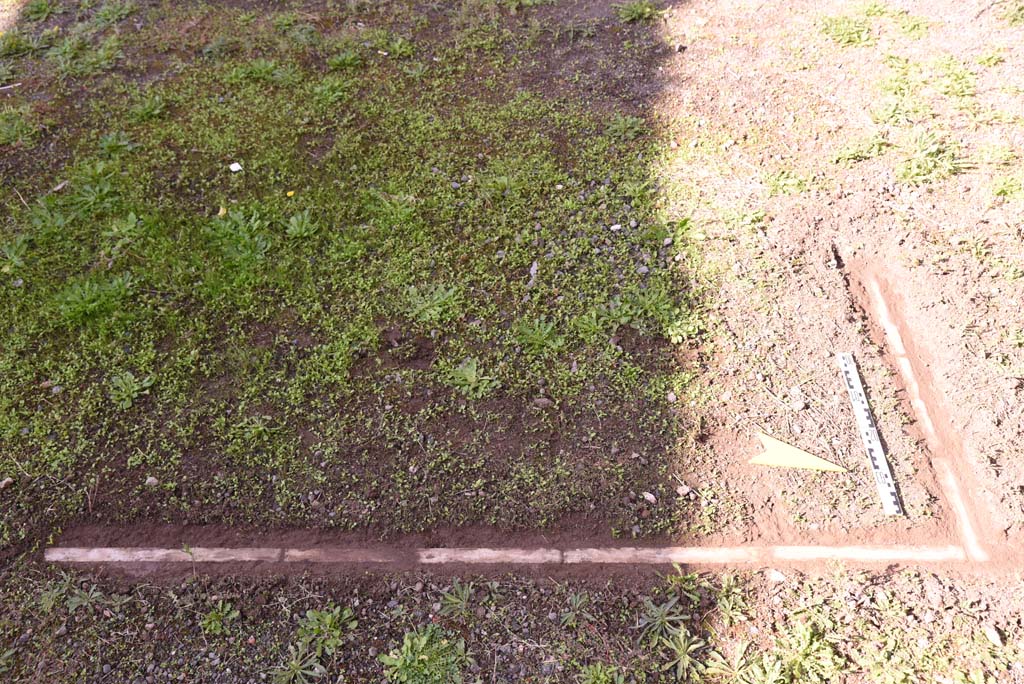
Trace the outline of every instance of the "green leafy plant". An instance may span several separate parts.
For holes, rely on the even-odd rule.
[[[897,25],[900,31],[911,38],[916,39],[922,38],[927,34],[929,27],[929,22],[925,19],[902,11],[896,18]]]
[[[415,49],[413,43],[405,37],[400,36],[396,36],[385,45],[384,51],[393,57],[401,59],[413,56]]]
[[[292,13],[286,13],[291,15],[293,20],[278,24],[277,20],[275,20],[275,26],[283,33],[291,44],[297,47],[309,49],[319,44],[321,40],[320,34],[316,27],[311,23],[299,21],[297,16]]]
[[[738,644],[730,660],[717,651],[712,651],[709,656],[706,671],[708,675],[733,684],[755,684],[751,677],[753,663],[748,654],[751,643],[744,641]]]
[[[362,65],[362,58],[359,53],[352,49],[345,49],[333,55],[327,59],[327,65],[329,69],[337,71],[353,69]]]
[[[115,35],[109,36],[94,48],[86,38],[78,34],[73,34],[67,36],[47,51],[47,58],[55,64],[58,73],[62,79],[73,77],[92,76],[112,68],[123,56],[120,38]]]
[[[561,627],[570,628],[575,628],[586,622],[594,622],[595,616],[589,611],[591,600],[589,594],[585,592],[582,591],[578,592],[574,592],[569,596],[567,609],[561,613],[560,620]]]
[[[17,57],[31,52],[35,47],[30,37],[20,30],[16,28],[10,28],[0,35],[0,57]]]
[[[457,579],[453,581],[450,591],[442,592],[440,613],[443,615],[452,616],[465,619],[471,616],[472,612],[470,603],[473,591],[473,587],[472,583],[463,584]]]
[[[843,669],[843,660],[818,629],[812,623],[798,622],[782,634],[778,642],[778,653],[783,662],[786,671],[793,681],[806,682],[810,684],[824,684],[834,681]]]
[[[71,324],[80,324],[102,317],[116,310],[128,297],[132,288],[132,279],[130,275],[125,274],[108,279],[91,279],[72,283],[57,296],[58,311],[64,321]]]
[[[689,310],[682,310],[677,312],[675,318],[665,327],[665,335],[673,345],[678,345],[698,340],[704,331],[703,317],[699,311]]]
[[[65,605],[70,615],[74,614],[78,609],[83,608],[90,610],[94,610],[96,606],[104,603],[105,598],[96,585],[91,585],[88,590],[84,590],[76,586],[71,586],[70,591],[65,600]]]
[[[82,214],[90,214],[111,209],[118,195],[113,183],[118,169],[116,163],[106,160],[99,160],[83,167],[76,175],[74,179],[75,187],[70,203]],[[52,215],[56,210],[51,210]]]
[[[99,146],[103,154],[109,157],[114,157],[134,149],[136,145],[131,140],[125,132],[121,131],[104,134],[100,139]]]
[[[240,82],[247,81],[264,83],[281,86],[289,86],[299,81],[299,75],[296,69],[290,65],[282,65],[274,60],[263,58],[257,58],[245,64],[237,66],[231,70],[228,75],[229,82]]]
[[[478,360],[474,357],[469,357],[456,366],[443,368],[443,377],[446,383],[453,387],[470,399],[480,399],[486,396],[496,389],[500,384],[498,380],[492,376],[485,374],[481,368]]]
[[[628,2],[614,6],[618,17],[621,21],[629,23],[636,22],[649,22],[654,20],[659,17],[661,13],[652,0],[632,0]]]
[[[1016,177],[1000,177],[995,179],[993,187],[993,195],[997,197],[1006,198],[1014,198],[1024,196],[1024,180]]]
[[[122,254],[132,243],[140,237],[143,231],[143,222],[134,212],[130,212],[127,216],[113,220],[102,234],[105,245],[105,252],[110,258],[115,258]]]
[[[866,140],[845,146],[838,151],[832,158],[833,163],[846,166],[882,155],[888,149],[893,145],[882,135],[876,135]]]
[[[358,623],[351,608],[347,607],[331,606],[323,610],[308,610],[299,622],[298,637],[302,643],[310,645],[317,659],[325,655],[332,656],[345,640],[348,634],[357,627]]]
[[[930,132],[924,132],[917,135],[913,143],[910,155],[903,160],[897,169],[897,176],[900,181],[914,185],[922,185],[946,178],[963,172],[967,167],[958,154],[956,146],[948,141]]]
[[[233,210],[223,217],[214,220],[207,232],[211,239],[229,261],[240,267],[252,267],[263,260],[270,247],[270,241],[266,231],[271,223],[256,211],[247,213],[239,210]]]
[[[782,194],[790,195],[802,193],[808,189],[809,185],[808,180],[787,169],[783,169],[777,172],[766,174],[764,182],[770,196],[774,196]]]
[[[606,331],[604,318],[603,318],[599,309],[591,308],[575,318],[571,323],[572,328],[579,337],[587,344],[595,344],[602,336]]]
[[[772,653],[762,654],[760,659],[753,661],[745,672],[741,680],[742,684],[796,684],[796,682],[787,670],[785,665],[779,657]]]
[[[940,75],[938,82],[938,90],[943,94],[961,100],[966,100],[976,96],[976,76],[967,67],[954,57],[948,55],[938,61],[936,65]]]
[[[42,22],[59,12],[59,8],[49,0],[32,0],[23,7],[22,15],[26,20],[34,22]]]
[[[516,341],[528,355],[536,357],[546,356],[558,352],[564,345],[564,337],[557,334],[555,323],[543,317],[530,320],[525,319],[518,321],[514,328],[513,333]]]
[[[116,1],[109,1],[104,3],[97,12],[94,19],[99,26],[108,26],[121,21],[125,19],[136,11],[136,4],[131,0],[127,0],[122,2]]]
[[[3,263],[0,263],[0,272],[5,273],[11,273],[25,266],[25,260],[27,255],[30,242],[28,235],[20,234],[15,236],[9,241],[0,244],[0,254],[3,258]]]
[[[662,646],[668,650],[670,658],[662,667],[662,671],[672,671],[677,679],[686,682],[701,682],[707,668],[700,658],[707,646],[706,642],[690,633],[683,624],[672,631],[670,635],[661,639]]]
[[[415,213],[414,199],[407,195],[388,194],[378,191],[370,193],[371,205],[370,210],[375,220],[383,227],[399,228],[404,227],[411,221]]]
[[[39,130],[29,106],[14,107],[8,105],[0,109],[0,145],[16,145],[28,146],[33,142]]]
[[[153,120],[162,116],[166,111],[166,101],[161,95],[152,93],[147,95],[132,108],[131,113],[134,120],[138,122],[143,122]]]
[[[626,142],[634,140],[642,136],[648,131],[644,120],[639,117],[618,113],[614,113],[611,117],[606,127],[605,131],[608,136],[621,142]]]
[[[200,627],[204,633],[214,635],[221,635],[226,633],[229,629],[230,624],[240,617],[240,612],[232,606],[230,602],[219,600],[215,606],[201,619]]]
[[[343,76],[337,75],[327,75],[314,87],[313,92],[314,98],[319,105],[326,108],[333,107],[345,101],[352,90],[354,85],[352,80]]]
[[[289,217],[286,226],[286,234],[289,238],[298,239],[307,239],[316,235],[320,229],[319,223],[313,217],[310,209],[306,209]]]
[[[669,587],[678,592],[692,604],[699,604],[702,600],[704,594],[713,589],[712,585],[702,576],[697,572],[684,573],[681,567],[677,564],[673,564],[675,574],[666,576],[665,580]]]
[[[296,645],[289,645],[287,658],[283,664],[271,670],[271,676],[274,684],[307,684],[322,677],[327,674],[326,668],[320,663],[317,654],[309,651],[306,641]]]
[[[716,596],[716,603],[724,624],[730,626],[738,622],[746,621],[749,608],[744,594],[742,585],[736,575],[732,573],[725,573],[722,577],[720,586]]]
[[[1024,25],[1024,0],[1014,0],[1006,5],[1002,15],[1003,19],[1012,25]]]
[[[143,394],[147,394],[154,381],[152,376],[148,375],[143,378],[137,378],[130,370],[123,373],[117,374],[110,377],[110,398],[120,409],[125,410],[131,408],[135,400]]]
[[[201,52],[204,59],[215,61],[221,60],[237,51],[239,47],[239,42],[235,37],[228,35],[219,35],[215,37],[203,47]]]
[[[838,44],[845,47],[869,45],[875,43],[870,25],[865,18],[849,16],[835,16],[822,19],[821,24],[821,29],[824,34]]]
[[[412,320],[425,325],[438,325],[454,320],[459,317],[463,305],[457,287],[436,284],[421,287],[411,285],[405,292],[405,312]]]
[[[577,675],[576,679],[579,684],[625,684],[626,680],[626,675],[615,666],[602,663],[593,663],[583,667]]]
[[[679,597],[673,597],[660,604],[655,604],[650,598],[645,597],[642,611],[639,617],[638,626],[641,631],[641,641],[645,641],[650,644],[658,644],[674,630],[692,617],[682,612],[678,605]]]
[[[385,675],[389,681],[401,684],[460,684],[463,680],[463,668],[471,664],[472,660],[466,649],[464,640],[455,637],[436,625],[432,624],[404,634],[402,645],[389,653],[378,656],[379,661],[384,665]]]
[[[1005,55],[1001,49],[996,48],[987,52],[976,59],[977,64],[986,67],[993,67],[1005,62]]]

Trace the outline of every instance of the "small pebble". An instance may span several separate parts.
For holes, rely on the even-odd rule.
[[[156,477],[152,476],[148,476],[145,481],[145,485],[148,487],[155,487],[159,485],[159,481]]]

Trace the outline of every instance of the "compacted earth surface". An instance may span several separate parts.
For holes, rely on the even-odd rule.
[[[276,2],[0,0],[0,677],[23,682],[503,682],[974,683],[1024,681],[1020,590],[1013,561],[1024,540],[1024,395],[1024,4],[1008,2],[822,2],[527,0]],[[80,546],[216,545],[280,534],[409,546],[818,544],[959,545],[973,529],[993,562],[928,568],[815,566],[700,573],[691,568],[438,568],[290,570],[179,565],[141,574],[51,567],[40,552],[60,540]],[[885,517],[834,355],[855,355],[906,515]],[[843,474],[751,465],[762,432],[847,468]]]

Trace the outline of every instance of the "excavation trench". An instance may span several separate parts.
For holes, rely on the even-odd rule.
[[[917,345],[901,313],[899,297],[882,274],[862,264],[851,264],[847,273],[853,295],[880,343],[886,351],[887,360],[900,379],[913,415],[926,445],[932,467],[947,507],[953,514],[964,550],[971,561],[986,562],[990,557],[980,538],[981,523],[973,501],[965,496],[964,483],[968,483],[968,492],[976,491],[969,465],[963,462],[963,444],[941,400],[934,390],[924,351]]]
[[[255,572],[292,573],[322,570],[328,572],[362,567],[393,569],[463,567],[492,572],[510,568],[563,568],[570,571],[589,568],[646,567],[680,564],[690,567],[812,567],[838,561],[851,566],[905,565],[934,567],[986,562],[990,556],[982,541],[978,514],[971,499],[965,496],[965,482],[972,492],[970,468],[961,461],[962,443],[940,399],[933,391],[927,364],[900,314],[899,299],[883,277],[869,268],[852,264],[846,272],[850,292],[898,375],[925,444],[945,504],[955,518],[961,544],[845,545],[618,546],[599,543],[587,547],[585,539],[502,536],[500,544],[492,532],[483,538],[470,533],[442,539],[418,537],[388,544],[373,544],[361,539],[305,537],[301,534],[230,536],[223,532],[183,529],[169,535],[154,534],[154,528],[88,528],[70,531],[61,545],[44,550],[46,562],[120,569],[129,574],[149,575],[194,572],[245,574]]]

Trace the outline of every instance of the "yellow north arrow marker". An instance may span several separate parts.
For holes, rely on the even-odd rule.
[[[782,467],[808,469],[826,471],[846,472],[848,470],[843,467],[785,443],[762,433],[757,433],[766,451],[751,458],[749,463],[753,464]]]

